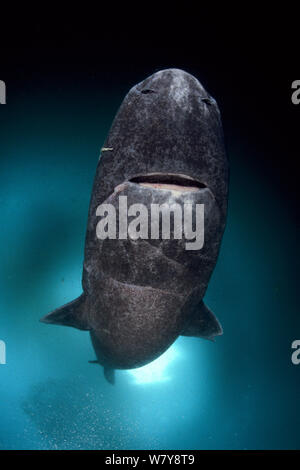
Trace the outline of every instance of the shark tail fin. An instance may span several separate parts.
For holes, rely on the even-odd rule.
[[[108,367],[104,367],[104,376],[107,381],[111,384],[114,385],[115,383],[115,369]]]
[[[41,322],[49,324],[53,324],[73,327],[82,330],[88,330],[90,329],[86,320],[86,297],[84,293],[81,296],[57,309],[45,316],[40,319]]]
[[[111,368],[105,365],[103,370],[105,379],[111,384],[114,385],[115,383],[115,369]],[[99,364],[99,361],[97,360],[89,360],[91,361],[87,361],[91,364]]]
[[[219,321],[212,311],[206,306],[202,300],[196,307],[193,311],[189,322],[186,326],[184,330],[180,335],[187,336],[192,336],[199,337],[213,341],[215,337],[223,334],[223,330],[221,325]]]

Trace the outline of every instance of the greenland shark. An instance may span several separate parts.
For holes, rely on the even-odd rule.
[[[63,325],[89,331],[97,360],[89,361],[103,366],[106,379],[113,384],[115,369],[128,369],[140,367],[152,361],[165,352],[180,335],[198,337],[212,340],[222,333],[222,327],[213,312],[205,305],[203,298],[216,263],[226,222],[229,172],[224,143],[220,113],[216,102],[193,75],[178,69],[166,69],[155,73],[132,88],[122,103],[102,148],[93,185],[87,226],[82,281],[83,292],[78,298],[43,317],[41,322]],[[176,207],[182,215],[187,209],[197,219],[197,210],[202,208],[201,217],[203,232],[197,248],[178,236],[178,224],[175,219],[175,212],[170,211],[170,237],[165,237],[161,228],[152,236],[151,208]],[[129,208],[135,206],[135,214],[141,214],[143,208],[149,209],[143,237],[135,236],[139,225],[136,220],[133,236],[127,223],[133,214],[125,222],[120,203],[126,204],[126,215],[130,214]],[[115,226],[113,238],[101,235],[101,217],[110,211]],[[195,234],[195,222],[189,230]],[[161,211],[159,221],[164,217]]]

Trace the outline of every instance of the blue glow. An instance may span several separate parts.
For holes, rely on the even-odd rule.
[[[141,384],[159,382],[167,381],[171,379],[171,376],[167,372],[168,366],[179,356],[178,352],[178,348],[173,344],[165,353],[152,362],[142,367],[128,371],[135,379],[135,384]]]

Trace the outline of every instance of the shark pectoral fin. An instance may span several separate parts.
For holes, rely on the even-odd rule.
[[[97,360],[91,360],[89,361],[88,362],[88,363],[93,364],[99,364],[99,361]]]
[[[111,384],[114,385],[115,383],[115,369],[108,367],[104,367],[104,376],[107,381]]]
[[[186,326],[184,330],[180,335],[187,336],[192,336],[199,337],[210,340],[214,341],[214,337],[218,336],[223,334],[223,330],[221,325],[217,318],[211,310],[201,301],[196,307],[193,311],[189,322]]]
[[[86,311],[85,313],[86,299],[85,294],[82,294],[81,296],[57,309],[40,319],[40,321],[44,323],[60,325],[73,327],[82,330],[91,330],[86,320]]]

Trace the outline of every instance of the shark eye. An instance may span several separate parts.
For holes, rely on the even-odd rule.
[[[156,91],[151,89],[145,89],[141,90],[142,95],[143,94],[147,94],[156,93]]]
[[[210,106],[212,105],[212,101],[208,98],[202,98],[201,100],[206,104]]]

